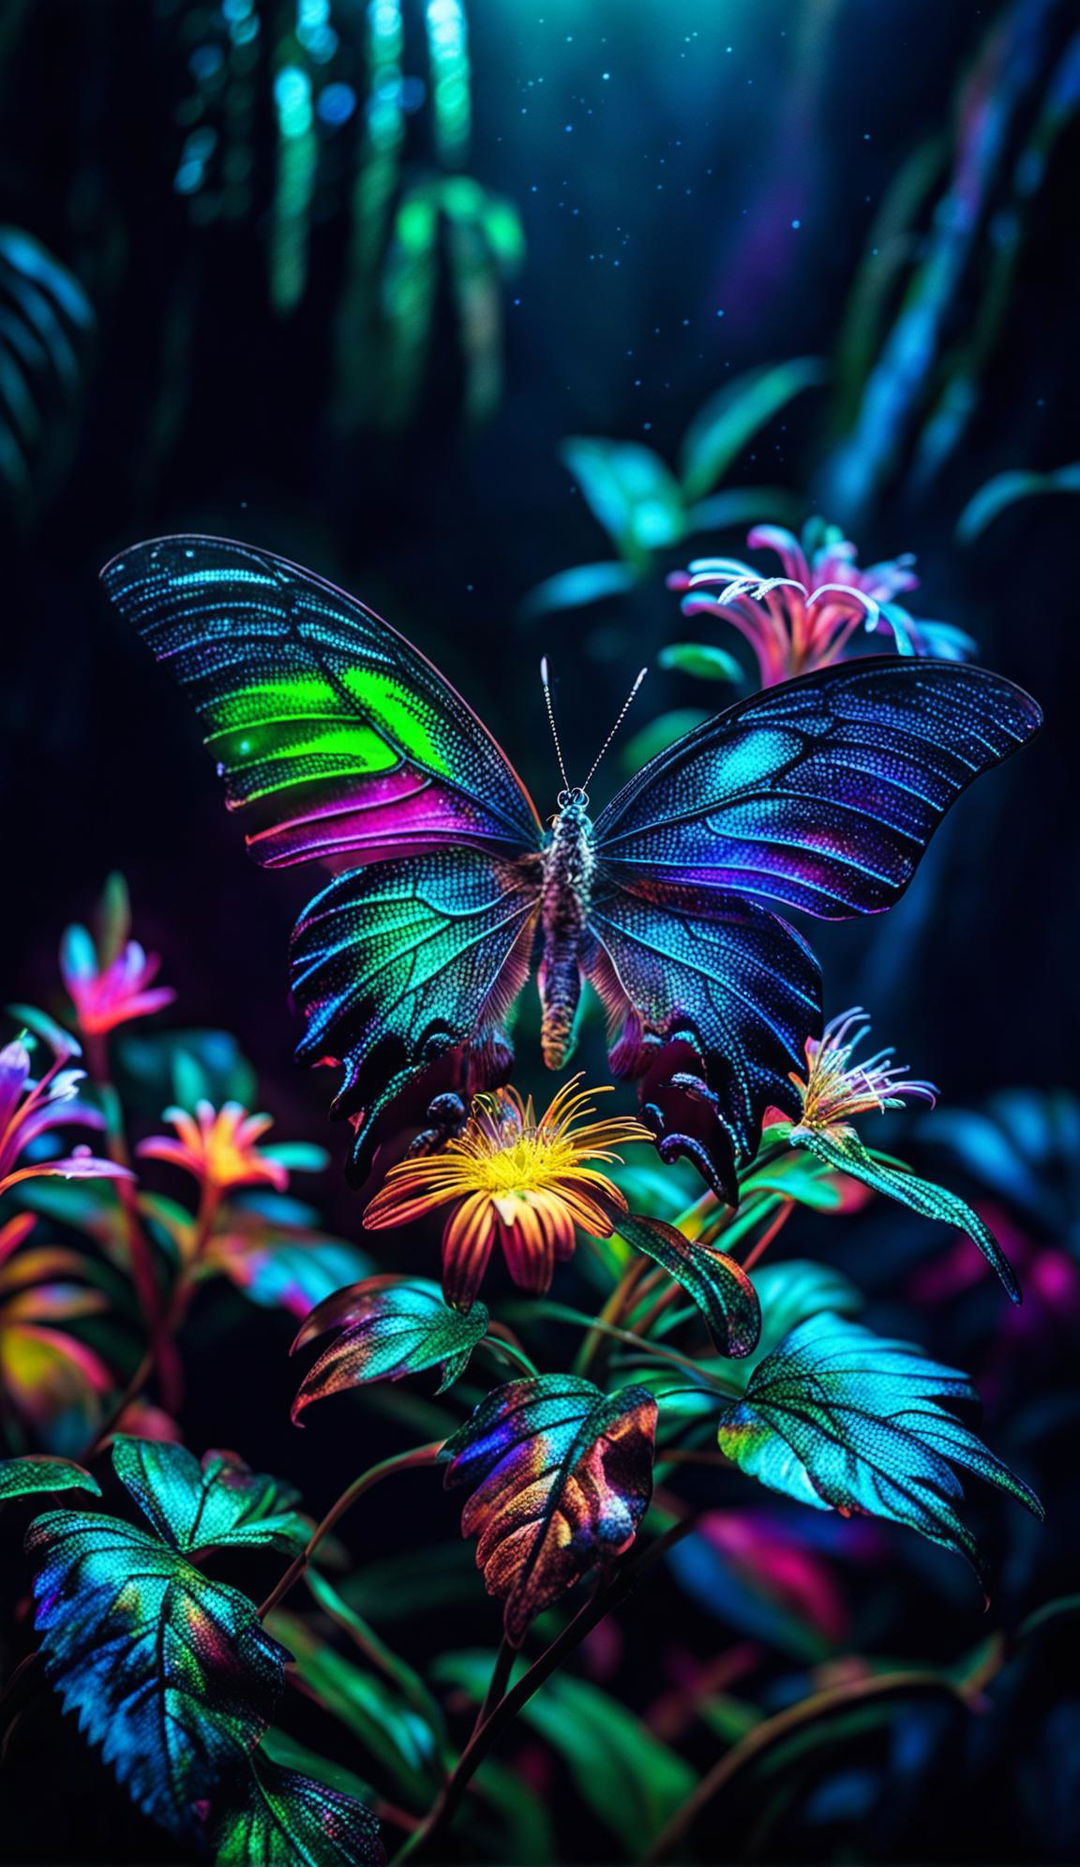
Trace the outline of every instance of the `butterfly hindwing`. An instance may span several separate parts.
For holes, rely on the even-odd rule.
[[[460,844],[512,854],[539,846],[541,831],[532,801],[498,746],[459,695],[420,653],[372,612],[319,577],[264,550],[213,538],[180,535],[138,545],[116,557],[102,573],[106,591],[190,695],[226,786],[227,803],[242,817],[251,854],[271,868],[318,860],[336,872],[388,857]]]
[[[1002,677],[961,663],[875,657],[835,665],[755,695],[688,734],[646,766],[605,809],[596,826],[598,850],[606,866],[625,887],[656,900],[662,887],[712,889],[769,900],[831,920],[889,908],[906,887],[942,815],[976,776],[1012,752],[1036,731],[1042,715],[1030,697]]]
[[[505,1019],[528,974],[538,909],[538,893],[527,858],[516,866],[475,850],[448,848],[341,874],[311,902],[296,924],[291,951],[292,991],[307,1024],[297,1055],[304,1062],[337,1062],[345,1071],[336,1111],[349,1116],[357,1127],[351,1177],[362,1180],[380,1134],[380,1115],[422,1079],[434,1093],[458,1099],[463,1116],[471,1093],[508,1072],[510,1057],[504,1034]]]

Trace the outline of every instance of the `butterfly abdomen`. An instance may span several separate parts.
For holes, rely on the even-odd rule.
[[[544,1061],[550,1068],[560,1068],[572,1050],[574,1025],[581,994],[581,950],[587,927],[592,876],[595,862],[591,824],[580,807],[571,804],[556,817],[550,842],[544,852],[541,894],[542,959],[537,976],[543,1011],[541,1038]]]

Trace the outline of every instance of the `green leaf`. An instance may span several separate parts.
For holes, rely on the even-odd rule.
[[[718,1247],[696,1243],[665,1221],[610,1211],[615,1230],[632,1247],[662,1266],[691,1296],[703,1314],[716,1347],[726,1356],[739,1359],[751,1354],[758,1341],[761,1323],[757,1292],[746,1271]]]
[[[101,1496],[100,1487],[95,1479],[79,1465],[68,1459],[43,1455],[30,1455],[0,1462],[0,1502],[32,1493],[53,1492],[71,1489],[82,1489]]]
[[[35,1007],[21,1003],[7,1006],[8,1014],[18,1023],[44,1042],[58,1058],[72,1058],[81,1056],[82,1052],[78,1039],[57,1023],[50,1015]]]
[[[667,466],[654,451],[638,442],[626,442],[597,438],[573,437],[563,443],[560,452],[565,465],[577,481],[593,513],[624,557],[637,561],[659,549],[677,543],[685,531],[685,512],[680,488]]]
[[[361,1668],[338,1652],[297,1617],[278,1611],[269,1616],[268,1627],[290,1648],[295,1671],[306,1687],[336,1720],[359,1741],[364,1753],[391,1776],[408,1803],[421,1809],[428,1807],[439,1782],[439,1747],[436,1735],[414,1705],[404,1702],[397,1690],[375,1673]]]
[[[440,1457],[448,1462],[446,1486],[470,1485],[472,1493],[462,1512],[462,1535],[478,1535],[477,1558],[488,1592],[504,1601],[504,1631],[509,1644],[519,1647],[534,1617],[561,1597],[593,1568],[607,1566],[631,1546],[650,1499],[657,1407],[653,1396],[640,1384],[606,1396],[590,1382],[573,1376],[552,1375],[507,1383],[488,1394],[464,1424],[445,1441]]]
[[[686,431],[680,454],[680,474],[685,500],[694,501],[709,493],[753,438],[798,392],[824,383],[826,372],[820,359],[800,358],[751,370],[730,381],[705,403]]]
[[[661,650],[657,658],[659,667],[683,672],[695,678],[736,683],[743,680],[743,671],[737,658],[710,644],[688,643],[671,644]]]
[[[959,541],[968,544],[973,542],[1000,513],[1019,500],[1048,494],[1080,492],[1080,461],[1043,473],[1021,470],[1008,471],[993,477],[982,486],[964,508],[957,523],[956,534]]]
[[[974,1242],[997,1273],[1013,1303],[1022,1301],[1019,1285],[1013,1269],[989,1227],[975,1211],[956,1194],[916,1175],[907,1167],[867,1148],[852,1130],[840,1136],[797,1127],[791,1131],[791,1143],[808,1150],[828,1166],[846,1173],[925,1218],[959,1228]]]
[[[583,607],[606,598],[624,594],[634,587],[635,569],[621,560],[612,560],[578,565],[551,576],[528,593],[521,606],[521,617],[528,619],[570,608]]]
[[[249,1774],[227,1803],[215,1807],[207,1827],[218,1864],[250,1864],[259,1867],[376,1867],[386,1859],[377,1819],[363,1801],[300,1773],[283,1767],[259,1752],[252,1758]]]
[[[630,1857],[639,1860],[668,1819],[695,1789],[697,1778],[691,1766],[651,1734],[645,1725],[613,1697],[588,1681],[561,1672],[548,1679],[518,1715],[564,1759],[577,1790],[589,1809],[619,1841]],[[478,1703],[483,1697],[494,1661],[492,1654],[467,1652],[444,1655],[435,1668],[437,1675],[464,1690]]]
[[[47,1672],[57,1686],[66,1709],[77,1712],[81,1728],[141,1808],[183,1840],[196,1841],[201,1828],[196,1805],[207,1800],[256,1746],[284,1686],[285,1651],[262,1628],[253,1604],[237,1590],[209,1580],[177,1550],[115,1518],[60,1511],[38,1517],[28,1531],[27,1548],[36,1561],[36,1620]]]
[[[331,1346],[325,1350],[302,1381],[292,1409],[293,1422],[312,1401],[379,1379],[395,1380],[439,1364],[443,1374],[438,1392],[443,1392],[462,1374],[478,1341],[486,1334],[489,1318],[485,1305],[476,1301],[466,1315],[447,1305],[438,1286],[428,1281],[381,1274],[334,1293],[312,1311],[293,1342],[293,1352],[335,1328],[342,1332]]]
[[[133,1081],[156,1112],[173,1102],[191,1112],[200,1099],[208,1100],[216,1107],[232,1099],[251,1109],[258,1098],[255,1070],[241,1052],[234,1036],[225,1030],[203,1029],[178,1032],[123,1032],[118,1041],[118,1057],[123,1072]]]
[[[209,1451],[200,1462],[186,1448],[169,1442],[116,1435],[111,1456],[117,1474],[163,1540],[176,1550],[191,1553],[213,1547],[268,1544],[293,1554],[307,1542],[308,1528],[294,1508],[298,1493],[271,1476],[254,1473],[232,1452]]]
[[[926,1357],[912,1344],[877,1336],[862,1326],[826,1312],[800,1323],[753,1371],[743,1399],[723,1407],[718,1428],[719,1446],[730,1459],[767,1486],[818,1508],[878,1517],[909,1525],[925,1536],[967,1556],[981,1577],[983,1570],[976,1542],[956,1512],[965,1495],[955,1465],[1009,1492],[1041,1518],[1042,1508],[1034,1493],[1008,1470],[959,1417],[978,1397],[966,1376]]]

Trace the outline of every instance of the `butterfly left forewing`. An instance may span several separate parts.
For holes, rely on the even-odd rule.
[[[464,1114],[471,1093],[509,1072],[506,1015],[527,974],[539,901],[541,827],[531,800],[498,746],[456,691],[419,652],[371,612],[315,575],[259,549],[219,539],[183,535],[136,546],[117,557],[102,573],[106,591],[190,696],[253,855],[270,868],[318,861],[337,877],[300,915],[292,945],[292,989],[307,1026],[297,1054],[306,1061],[340,1064],[344,1079],[334,1108],[354,1123],[353,1176],[364,1178],[373,1149],[395,1124],[431,1129],[433,1138]]]
[[[455,844],[513,854],[538,846],[541,832],[534,806],[502,751],[461,697],[424,656],[380,618],[321,578],[270,553],[228,540],[180,535],[137,545],[117,556],[102,573],[106,592],[189,694],[225,784],[227,804],[242,818],[251,854],[270,868],[316,861],[336,872],[364,863]]]

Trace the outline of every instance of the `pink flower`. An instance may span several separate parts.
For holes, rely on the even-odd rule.
[[[859,1060],[854,1053],[869,1032],[869,1018],[861,1008],[854,1008],[827,1023],[820,1039],[809,1038],[806,1043],[807,1066],[805,1079],[793,1072],[790,1077],[802,1097],[803,1109],[798,1126],[791,1131],[796,1137],[801,1130],[815,1130],[842,1136],[850,1132],[850,1120],[857,1115],[902,1107],[906,1101],[921,1100],[933,1106],[936,1099],[935,1085],[906,1077],[904,1067],[893,1064],[891,1047]]]
[[[764,524],[748,533],[750,549],[772,549],[780,560],[783,575],[763,578],[750,564],[731,558],[700,559],[668,578],[669,587],[685,592],[681,608],[688,615],[706,613],[732,624],[750,643],[759,665],[762,686],[773,685],[840,660],[856,632],[890,636],[893,652],[961,660],[975,645],[964,633],[947,624],[916,620],[895,598],[918,586],[911,553],[860,569],[855,548],[836,528],[819,521],[805,527],[802,542],[784,528]]]
[[[82,924],[68,926],[61,941],[60,970],[74,1007],[79,1028],[85,1037],[102,1036],[121,1024],[149,1015],[173,1002],[176,994],[171,988],[151,985],[161,964],[159,955],[147,954],[139,943],[128,938],[130,919],[126,889],[121,879],[115,876],[108,887],[97,942]]]
[[[85,1144],[76,1147],[70,1155],[37,1160],[18,1167],[17,1162],[26,1149],[43,1135],[60,1126],[76,1125],[101,1130],[105,1124],[99,1111],[79,1098],[79,1087],[85,1072],[63,1067],[78,1050],[72,1039],[70,1050],[58,1050],[50,1067],[37,1083],[30,1077],[31,1055],[21,1038],[0,1049],[0,1194],[25,1179],[43,1177],[132,1179],[129,1170],[111,1161],[95,1157]]]
[[[277,1150],[261,1150],[254,1144],[272,1125],[272,1116],[248,1113],[240,1103],[228,1101],[217,1111],[209,1101],[199,1100],[193,1116],[178,1106],[165,1110],[165,1119],[171,1123],[178,1137],[156,1136],[143,1141],[136,1150],[140,1156],[164,1160],[189,1172],[206,1187],[218,1194],[231,1187],[263,1183],[283,1192],[288,1184],[288,1166]]]

